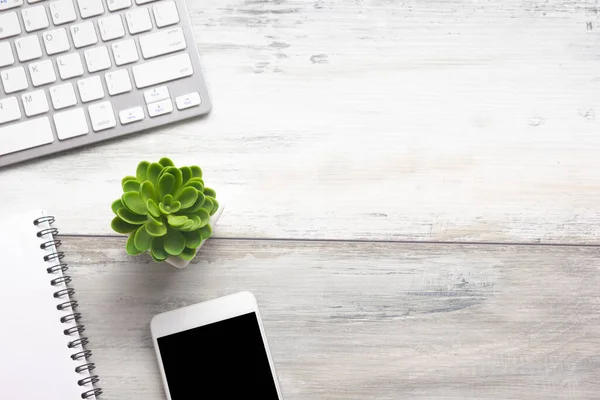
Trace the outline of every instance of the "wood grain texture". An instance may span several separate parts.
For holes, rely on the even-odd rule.
[[[0,214],[39,207],[41,202],[59,216],[65,233],[109,234],[110,202],[119,195],[119,179],[135,170],[136,161],[168,155],[181,165],[197,163],[204,167],[206,179],[229,205],[220,227],[220,237],[574,243],[598,243],[600,180],[600,123],[596,116],[600,89],[600,24],[597,1],[528,0],[484,1],[462,0],[402,1],[188,0],[192,19],[215,106],[209,118],[187,122],[146,134],[3,170],[0,174],[2,195]]]
[[[123,239],[62,237],[82,311],[105,393],[104,400],[164,399],[150,337],[149,320],[155,314],[242,290],[251,290],[257,297],[286,400],[303,399],[597,399],[600,392],[598,373],[600,369],[600,249],[592,247],[494,246],[226,240],[211,240],[190,268],[180,271],[166,265],[154,264],[148,257],[130,258],[123,253]]]

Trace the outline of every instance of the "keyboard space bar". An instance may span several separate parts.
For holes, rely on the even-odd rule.
[[[133,75],[138,89],[190,76],[194,73],[189,54],[184,53],[160,59],[143,63],[132,68]]]
[[[6,126],[0,125],[0,156],[51,143],[55,140],[48,117],[40,118]]]

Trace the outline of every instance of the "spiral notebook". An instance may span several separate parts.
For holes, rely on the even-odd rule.
[[[3,306],[0,315],[0,399],[15,400],[31,400],[35,399],[58,400],[95,399],[102,391],[94,385],[98,382],[98,377],[92,373],[95,365],[87,360],[91,353],[86,347],[88,339],[81,335],[85,328],[79,323],[81,317],[77,301],[73,300],[74,291],[70,277],[65,273],[69,267],[63,262],[64,254],[57,250],[61,242],[54,237],[58,232],[54,225],[54,218],[38,211],[11,217],[1,221],[0,240],[0,302]]]

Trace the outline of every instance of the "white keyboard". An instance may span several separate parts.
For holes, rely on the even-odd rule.
[[[22,161],[143,130],[209,112],[211,106],[184,0],[0,0],[0,167]]]

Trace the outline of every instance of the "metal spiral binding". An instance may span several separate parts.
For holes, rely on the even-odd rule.
[[[78,302],[74,300],[71,300],[57,305],[57,309],[60,310],[70,309],[73,310],[77,308],[78,306]]]
[[[41,244],[40,247],[42,249],[47,249],[53,246],[56,248],[60,247],[62,243],[60,240],[54,239],[47,242]]]
[[[64,272],[69,269],[68,268],[67,264],[63,263],[60,263],[47,268],[47,272],[51,274],[56,272],[59,270],[61,270],[61,272]]]
[[[74,311],[78,305],[77,301],[71,299],[74,293],[74,289],[70,287],[56,291],[52,296],[58,299],[65,298],[65,301],[56,306],[57,310],[70,310],[71,313],[60,318],[60,323],[71,323],[75,321],[76,325],[64,330],[63,333],[68,336],[72,335],[76,333],[81,333],[85,330],[84,326],[76,323],[81,317],[80,313]],[[89,343],[88,338],[82,336],[69,342],[67,347],[79,350],[70,356],[72,360],[79,360],[86,361],[93,353],[84,347]],[[53,253],[44,256],[44,261],[53,263],[46,270],[48,274],[54,274],[60,271],[65,272],[68,268],[67,264],[62,262],[64,256],[63,252],[54,251]],[[61,245],[61,241],[53,237],[59,233],[56,228],[51,227],[37,231],[37,237],[42,238],[48,238],[48,240],[42,243],[39,247],[43,250],[51,248],[57,249]],[[90,375],[77,381],[79,386],[94,385],[100,381],[98,375]],[[72,281],[71,276],[63,275],[50,280],[51,286],[67,285]],[[102,389],[98,388],[94,388],[81,394],[81,399],[87,399],[102,394]],[[51,225],[55,222],[55,218],[51,216],[45,216],[32,221],[35,226],[45,223]],[[90,372],[95,369],[95,363],[86,363],[76,367],[74,372],[79,373],[86,371]]]

